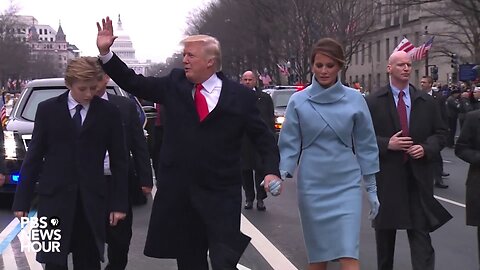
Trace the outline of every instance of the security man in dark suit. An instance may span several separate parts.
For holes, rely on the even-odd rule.
[[[63,94],[40,103],[36,112],[34,129],[27,153],[20,172],[20,180],[16,191],[12,209],[18,218],[27,216],[34,193],[35,186],[38,181],[38,217],[59,218],[59,225],[55,229],[61,229],[60,252],[37,252],[37,261],[45,264],[45,270],[66,270],[68,253],[72,252],[74,269],[91,270],[100,269],[100,260],[103,260],[105,237],[105,216],[109,213],[109,222],[111,226],[117,225],[118,221],[125,218],[128,209],[127,172],[127,152],[125,146],[125,140],[120,113],[116,106],[96,96],[97,89],[103,78],[103,73],[98,64],[97,57],[82,57],[71,60],[66,68],[65,83],[69,90]],[[108,183],[103,173],[104,158],[107,150],[110,158],[110,168],[113,181]],[[49,222],[47,230],[54,229]]]
[[[411,251],[412,270],[433,270],[435,263],[435,253],[431,243],[430,233],[440,227],[452,217],[433,196],[433,181],[432,172],[429,168],[431,158],[437,155],[440,150],[445,144],[447,128],[439,113],[439,109],[433,98],[426,93],[417,90],[409,84],[410,74],[412,69],[410,56],[406,52],[398,51],[391,55],[388,62],[387,71],[390,75],[390,84],[365,97],[371,113],[376,134],[379,151],[380,171],[376,176],[378,197],[381,205],[379,212],[373,223],[376,232],[378,270],[392,270],[396,235],[396,230],[407,230]]]
[[[128,98],[111,94],[106,92],[107,85],[110,79],[105,73],[103,81],[96,95],[103,99],[107,100],[118,108],[121,113],[125,135],[126,146],[127,150],[130,155],[128,167],[129,193],[129,208],[126,218],[114,226],[107,225],[106,237],[106,241],[108,245],[108,264],[105,269],[108,270],[121,270],[125,269],[128,261],[128,255],[129,247],[132,235],[132,222],[133,218],[132,211],[132,204],[139,189],[145,194],[150,194],[153,185],[152,176],[152,171],[146,138],[145,138],[142,125],[138,116],[135,103]],[[109,165],[109,157],[107,152],[104,164],[104,173],[108,181],[113,181]]]
[[[243,188],[245,192],[245,209],[252,209],[254,199],[257,198],[257,210],[262,211],[266,210],[264,200],[267,196],[264,187],[260,185],[263,180],[263,166],[261,158],[247,136],[245,136],[241,151],[242,155],[242,174]],[[275,132],[274,109],[272,98],[269,94],[265,93],[256,87],[257,83],[256,77],[252,71],[246,71],[241,78],[241,83],[253,91],[257,97],[256,104],[262,119],[273,132]]]
[[[434,92],[432,89],[433,81],[432,77],[428,76],[423,76],[420,82],[421,90],[429,95],[433,97],[438,107],[441,118],[445,125],[448,125],[448,120],[446,110],[446,98],[438,92]],[[443,170],[443,159],[439,150],[438,154],[431,159],[431,167],[433,175],[435,187],[445,189],[449,186],[445,184],[443,180],[443,175],[447,175]]]
[[[208,270],[207,250],[213,270],[234,269],[248,244],[250,238],[240,232],[241,202],[241,175],[240,150],[244,133],[250,138],[264,161],[265,185],[267,189],[272,181],[279,181],[279,154],[273,134],[261,119],[255,103],[256,97],[254,93],[238,83],[231,81],[221,71],[221,57],[220,44],[215,38],[205,35],[190,36],[183,40],[184,70],[175,69],[167,76],[159,78],[138,75],[109,50],[116,37],[113,34],[112,22],[108,17],[97,24],[98,31],[97,44],[104,70],[119,86],[141,98],[163,104],[168,124],[165,128],[160,161],[160,174],[144,252],[147,256],[161,258],[176,258],[179,270]]]

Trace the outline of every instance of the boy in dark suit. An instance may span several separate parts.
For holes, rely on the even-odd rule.
[[[74,269],[100,269],[100,261],[103,257],[105,238],[105,217],[109,212],[109,221],[112,226],[125,217],[128,208],[127,193],[127,155],[120,113],[115,106],[95,95],[103,75],[95,57],[82,57],[71,60],[66,69],[65,82],[69,90],[63,94],[40,103],[36,113],[34,129],[28,151],[20,172],[20,179],[12,208],[18,218],[27,216],[32,199],[36,182],[38,181],[38,217],[58,217],[60,222],[57,228],[61,230],[60,251],[55,253],[39,252],[36,260],[46,264],[45,270],[67,269],[67,256],[72,251]],[[110,155],[110,166],[114,182],[108,184],[103,174],[104,157],[107,149]],[[111,193],[107,202],[107,190]]]

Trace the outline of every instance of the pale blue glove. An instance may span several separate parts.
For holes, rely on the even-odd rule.
[[[372,174],[368,175],[364,175],[363,179],[364,179],[365,188],[367,193],[367,197],[370,204],[370,210],[368,218],[371,220],[375,219],[379,211],[380,203],[377,196],[377,190],[376,183],[375,174]]]
[[[278,196],[280,193],[280,189],[282,180],[280,179],[275,179],[271,181],[270,180],[269,186],[269,190],[271,195],[274,196]],[[264,186],[264,181],[262,181],[260,185],[263,186]]]
[[[380,204],[376,192],[372,192],[374,193],[367,193],[368,198],[370,205],[370,210],[368,218],[370,220],[374,220],[377,215],[379,211]]]

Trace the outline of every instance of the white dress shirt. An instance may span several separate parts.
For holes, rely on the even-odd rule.
[[[112,175],[110,168],[109,155],[108,151],[106,151],[106,154],[104,160],[104,175]],[[108,101],[108,96],[106,90],[104,94],[101,98]]]
[[[221,81],[215,73],[212,76],[204,82],[202,84],[203,88],[200,92],[204,95],[207,102],[209,113],[215,108],[218,103],[219,98],[220,96],[222,85],[222,79]],[[195,88],[193,89],[192,90],[192,97],[194,97],[195,92]]]
[[[68,94],[68,100],[67,98],[68,104],[68,108],[72,119],[76,111],[76,106],[81,103],[79,103],[75,100],[71,94],[70,90]],[[83,108],[80,112],[81,117],[81,121],[82,125],[87,115],[90,103],[87,104],[80,104],[84,107]]]

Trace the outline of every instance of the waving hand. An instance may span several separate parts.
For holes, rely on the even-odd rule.
[[[107,54],[110,50],[110,48],[117,37],[113,35],[113,30],[112,21],[108,16],[104,19],[102,19],[101,26],[99,22],[97,22],[97,27],[98,31],[97,38],[97,46],[101,55],[103,55]]]

